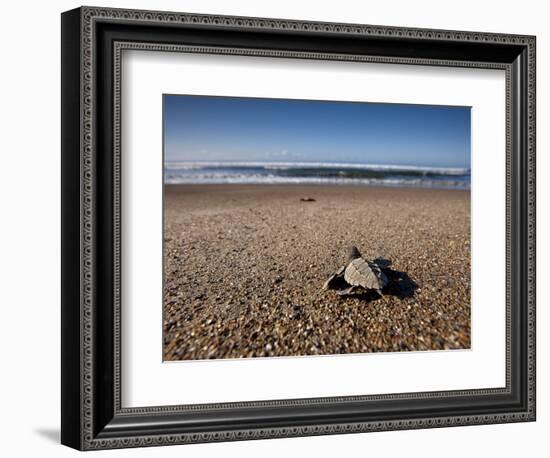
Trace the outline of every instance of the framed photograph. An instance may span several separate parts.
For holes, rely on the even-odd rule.
[[[82,7],[62,14],[62,444],[83,450],[528,421],[535,421],[535,37],[515,35]]]

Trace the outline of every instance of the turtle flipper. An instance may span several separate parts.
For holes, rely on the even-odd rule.
[[[346,266],[344,266],[330,276],[323,285],[322,289],[325,290],[332,289],[336,289],[340,286],[341,286],[344,281],[344,274]]]
[[[338,291],[337,294],[344,297],[347,296],[352,295],[363,288],[356,286],[350,286],[350,287],[344,290]]]

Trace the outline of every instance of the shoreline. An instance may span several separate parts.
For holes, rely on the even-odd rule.
[[[190,183],[166,183],[163,185],[165,189],[172,188],[195,186],[206,187],[210,186],[217,187],[294,187],[298,188],[305,187],[316,187],[357,188],[388,189],[417,190],[434,191],[446,191],[471,192],[470,188],[428,186],[415,186],[383,184],[345,183],[272,183],[268,182],[264,183]]]

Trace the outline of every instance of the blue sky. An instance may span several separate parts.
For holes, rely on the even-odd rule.
[[[164,148],[166,161],[212,161],[343,162],[444,167],[470,167],[470,107],[462,107],[336,102],[300,100],[174,95],[164,95]]]

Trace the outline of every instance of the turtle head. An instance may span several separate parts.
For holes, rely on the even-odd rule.
[[[348,254],[349,261],[351,261],[358,258],[361,258],[361,254],[357,248],[358,247],[353,246],[351,247],[350,248]]]

